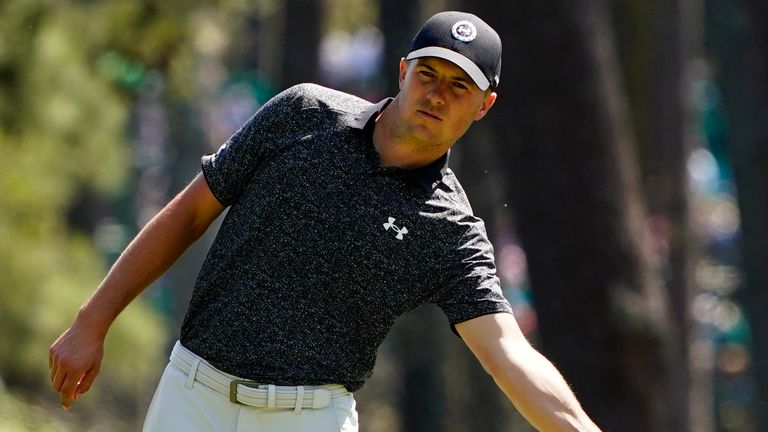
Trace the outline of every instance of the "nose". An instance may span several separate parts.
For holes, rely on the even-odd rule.
[[[437,82],[432,84],[427,92],[427,98],[431,104],[436,105],[443,105],[445,102],[445,92],[446,90],[443,83]]]

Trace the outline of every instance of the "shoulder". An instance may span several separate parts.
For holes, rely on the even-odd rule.
[[[472,207],[465,191],[453,171],[449,167],[444,174],[440,185],[436,188],[430,201],[432,205],[439,208],[446,225],[450,234],[450,244],[451,248],[468,244],[473,244],[477,246],[484,245],[489,243],[484,221],[474,214]]]
[[[464,189],[453,171],[449,168],[447,168],[441,180],[442,185],[435,191],[434,198],[441,202],[445,206],[453,210],[451,213],[460,219],[469,216],[475,217],[471,205]]]
[[[294,109],[305,111],[310,111],[316,113],[320,112],[345,116],[356,116],[370,107],[372,103],[361,98],[344,92],[311,83],[304,83],[290,87],[274,97],[273,101],[278,103],[290,105]]]

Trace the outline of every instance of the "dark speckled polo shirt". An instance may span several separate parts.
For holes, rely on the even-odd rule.
[[[201,270],[181,332],[181,343],[221,370],[254,381],[284,385],[338,383],[355,392],[372,373],[377,349],[398,316],[420,305],[434,302],[445,312],[451,325],[485,314],[511,311],[495,274],[493,251],[482,221],[474,216],[461,186],[443,158],[420,169],[381,168],[372,139],[373,117],[388,101],[375,105],[356,97],[307,83],[291,88],[271,99],[214,154],[203,157],[201,169],[215,197],[229,209]]]

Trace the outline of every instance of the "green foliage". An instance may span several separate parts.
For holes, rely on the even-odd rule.
[[[49,345],[71,322],[80,304],[90,295],[106,272],[105,260],[86,235],[73,233],[66,221],[72,199],[84,190],[102,194],[115,194],[126,181],[130,166],[129,147],[125,137],[131,99],[114,78],[103,72],[97,61],[119,37],[111,33],[99,7],[114,7],[109,19],[141,19],[125,12],[134,7],[132,1],[98,6],[44,1],[12,0],[0,3],[0,81],[0,205],[0,327],[4,332],[0,345],[0,376],[13,388],[57,400],[57,395],[50,389],[47,358]],[[136,406],[154,384],[163,356],[166,333],[158,316],[140,300],[128,308],[113,326],[107,341],[107,353],[101,375],[92,391],[77,402],[77,407],[95,407],[97,401],[120,398],[121,405]],[[0,405],[0,430],[67,430],[6,394]],[[176,30],[171,29],[168,37],[158,42],[164,46],[178,38]],[[136,52],[152,60],[146,45]],[[19,409],[23,417],[7,415]],[[154,23],[162,30],[174,26]],[[141,361],[136,360],[136,352],[141,352]]]
[[[124,190],[131,174],[130,117],[132,105],[148,74],[162,75],[170,96],[189,104],[199,91],[198,61],[206,38],[196,36],[202,22],[216,17],[225,42],[231,41],[253,8],[266,11],[281,7],[277,0],[181,0],[167,3],[150,0],[117,0],[101,1],[7,0],[0,3],[0,147],[0,293],[0,379],[18,394],[32,395],[55,406],[58,396],[50,389],[47,359],[49,345],[71,322],[82,302],[91,294],[105,274],[108,259],[98,251],[88,233],[74,231],[67,220],[72,216],[72,203],[86,192],[104,203]],[[110,329],[102,372],[91,391],[76,402],[75,411],[80,423],[112,406],[122,410],[118,416],[142,411],[165,358],[166,331],[158,315],[140,299],[127,308]],[[6,394],[0,397],[0,430],[68,430],[57,420],[48,418],[27,404]],[[20,416],[7,415],[18,410]]]

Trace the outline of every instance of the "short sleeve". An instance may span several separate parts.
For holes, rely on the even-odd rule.
[[[229,138],[215,153],[203,156],[201,163],[202,172],[213,194],[223,205],[228,206],[235,202],[250,182],[257,168],[272,151],[282,138],[289,134],[296,121],[294,101],[298,98],[300,92],[295,86],[272,98],[264,105]]]
[[[512,313],[512,308],[508,301],[503,295],[498,276],[497,278],[492,245],[488,239],[482,220],[475,218],[473,222],[468,224],[459,242],[454,249],[447,254],[449,258],[445,261],[445,267],[441,273],[444,277],[435,297],[434,301],[445,313],[455,333],[454,325],[479,316],[500,312]]]

